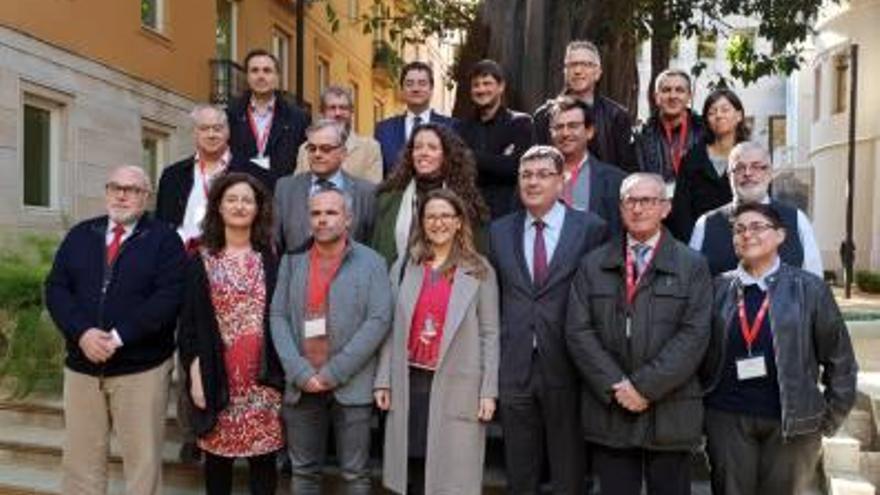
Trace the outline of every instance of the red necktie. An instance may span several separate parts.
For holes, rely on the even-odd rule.
[[[112,230],[114,235],[112,240],[107,249],[107,266],[112,265],[118,254],[122,242],[122,238],[125,233],[125,227],[122,225],[117,223]]]
[[[547,253],[543,235],[543,231],[547,224],[540,220],[536,220],[533,224],[535,228],[535,236],[533,252],[533,281],[536,287],[541,287],[545,283],[548,273]]]

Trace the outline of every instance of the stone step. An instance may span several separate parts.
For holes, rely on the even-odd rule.
[[[874,439],[880,438],[880,372],[860,372],[858,376],[858,384],[857,389],[858,393],[857,402],[857,407],[865,410],[872,415],[874,428]],[[874,444],[872,447],[880,447]]]

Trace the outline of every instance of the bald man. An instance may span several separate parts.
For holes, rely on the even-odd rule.
[[[107,462],[111,424],[122,456],[125,478],[125,493],[133,495],[152,495],[161,493],[161,476],[163,435],[174,346],[174,333],[178,307],[183,295],[184,251],[180,236],[166,224],[143,215],[152,187],[143,170],[134,166],[121,166],[112,170],[105,185],[105,203],[107,214],[81,222],[72,228],[61,244],[46,282],[46,304],[50,314],[65,340],[67,352],[64,375],[64,405],[66,436],[63,453],[61,492],[82,495],[104,494],[107,490]]]

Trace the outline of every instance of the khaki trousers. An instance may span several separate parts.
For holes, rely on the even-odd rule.
[[[64,368],[64,403],[66,436],[64,443],[62,466],[62,493],[66,495],[105,495],[108,484],[108,459],[111,430],[117,441],[123,462],[126,495],[159,495],[162,491],[162,452],[169,387],[173,362],[170,358],[158,366],[139,373],[109,377],[91,376]]]

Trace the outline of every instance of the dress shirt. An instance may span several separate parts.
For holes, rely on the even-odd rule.
[[[651,259],[653,255],[652,253],[656,248],[661,236],[662,230],[658,230],[652,237],[645,241],[640,241],[627,234],[627,248],[632,255],[633,253],[633,248],[638,244],[643,244],[648,246],[649,248],[645,254],[645,258],[646,262]]]
[[[335,187],[340,190],[345,190],[345,182],[341,170],[338,170],[332,175],[326,179]],[[311,182],[310,195],[314,194],[321,188],[318,184],[320,177],[312,173]]]
[[[273,120],[275,101],[275,97],[273,96],[264,112],[259,112],[255,103],[255,99],[251,96],[250,107],[252,117],[257,130],[257,136],[255,136],[257,146],[259,147],[260,140],[259,137],[262,136],[271,131],[271,125]],[[262,151],[258,149],[258,153],[262,156]]]
[[[767,279],[779,269],[781,262],[779,256],[777,255],[771,268],[758,277],[754,277],[747,272],[740,262],[737,268],[735,274],[743,287],[751,285],[757,285],[762,292],[766,292],[768,289]]]
[[[429,108],[420,114],[415,114],[409,110],[407,110],[405,118],[405,135],[406,141],[408,141],[412,133],[414,122],[416,115],[418,115],[421,119],[421,124],[425,124],[430,122],[431,108]]]
[[[201,236],[201,223],[207,211],[207,196],[210,183],[226,171],[232,155],[228,149],[219,160],[216,167],[211,173],[203,175],[200,166],[200,158],[197,151],[194,157],[193,178],[193,184],[188,197],[184,214],[181,224],[178,228],[177,232],[185,245],[191,240]]]
[[[547,264],[550,265],[552,257],[558,243],[565,218],[566,210],[562,203],[557,201],[554,205],[540,220],[544,222],[545,226],[543,230],[544,239],[547,257]],[[526,211],[523,244],[525,258],[528,268],[529,274],[533,276],[533,268],[534,246],[536,231],[534,222],[539,219],[533,216],[530,212]]]
[[[134,221],[128,224],[121,224],[124,228],[125,231],[120,240],[120,250],[125,241],[130,237],[139,219],[135,219]],[[114,236],[113,229],[116,223],[112,220],[108,220],[108,223],[105,236],[105,244],[109,247],[113,240]],[[120,348],[123,344],[121,338],[115,328],[110,330],[110,334],[115,344]]]

